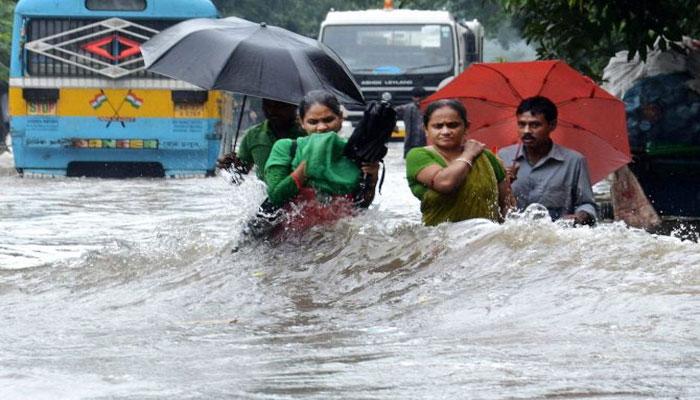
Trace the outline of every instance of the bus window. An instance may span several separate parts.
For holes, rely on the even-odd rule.
[[[146,7],[146,0],[86,0],[86,8],[95,11],[143,11]]]

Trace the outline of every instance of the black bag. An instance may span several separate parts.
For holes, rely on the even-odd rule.
[[[387,144],[391,137],[397,121],[396,112],[389,103],[384,101],[380,102],[373,101],[368,103],[362,118],[357,125],[349,139],[344,151],[344,155],[359,165],[365,162],[378,162],[382,161],[388,151]]]
[[[396,112],[388,101],[370,101],[367,106],[361,119],[354,130],[344,150],[344,155],[353,161],[360,167],[363,163],[382,162],[388,150],[387,145],[395,128],[397,119]],[[365,174],[361,180],[359,189],[354,195],[354,201],[357,206],[364,208],[369,206],[366,195],[367,191],[372,190],[371,177]],[[379,187],[380,193],[384,178],[383,171]]]

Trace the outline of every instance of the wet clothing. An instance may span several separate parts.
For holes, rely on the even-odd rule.
[[[423,223],[430,226],[445,222],[455,222],[473,218],[484,218],[496,221],[500,220],[499,193],[498,184],[505,179],[505,171],[499,161],[494,154],[487,150],[474,160],[473,166],[469,171],[465,180],[456,191],[446,194],[438,192],[427,187],[417,180],[417,175],[425,168],[431,165],[436,164],[443,168],[447,167],[447,162],[435,150],[424,147],[412,149],[406,157],[406,167],[408,183],[412,192],[421,202],[421,209]]]
[[[262,180],[264,180],[264,168],[274,143],[279,139],[270,128],[267,120],[254,126],[245,131],[245,136],[242,140],[238,149],[237,155],[239,159],[249,165],[253,165],[257,166],[256,175]],[[296,125],[290,129],[290,138],[294,139],[299,137],[306,136],[306,132]]]
[[[309,187],[302,187],[294,198],[292,202],[288,203],[282,208],[284,212],[282,220],[275,228],[275,233],[278,234],[285,231],[290,232],[302,232],[312,227],[321,225],[333,223],[341,218],[353,215],[357,209],[353,200],[353,195],[337,195],[327,196]]]
[[[577,152],[554,143],[549,153],[533,166],[528,162],[525,153],[525,147],[521,147],[518,153],[518,145],[512,145],[501,149],[498,153],[506,165],[512,165],[513,161],[518,162],[520,166],[517,174],[517,178],[511,185],[519,209],[524,209],[529,205],[535,203],[541,204],[547,208],[552,219],[558,219],[565,215],[583,211],[596,218],[595,203],[585,158]]]
[[[423,115],[418,105],[414,101],[394,108],[396,109],[398,119],[403,119],[405,126],[404,149],[404,158],[406,158],[407,153],[413,148],[426,146],[427,142],[426,135],[423,126]]]
[[[275,143],[265,166],[265,180],[268,186],[268,195],[271,202],[276,205],[281,205],[286,203],[300,192],[290,174],[302,161],[306,161],[306,181],[304,185],[314,189],[321,195],[348,195],[356,191],[359,187],[361,172],[355,163],[343,155],[343,150],[347,142],[333,132],[313,134],[309,136],[296,139],[296,150],[293,156],[290,151],[292,144],[292,139],[281,139]]]

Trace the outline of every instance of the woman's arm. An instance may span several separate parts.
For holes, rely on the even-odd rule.
[[[498,200],[500,215],[500,222],[504,221],[507,214],[516,208],[516,201],[512,191],[511,183],[513,179],[513,175],[514,171],[506,168],[502,159],[492,153],[486,152],[487,155],[498,180]]]
[[[291,168],[277,165],[267,168],[265,177],[268,187],[268,196],[270,200],[274,205],[279,206],[283,205],[299,193],[299,189],[290,173]]]
[[[516,208],[516,202],[514,197],[512,193],[512,189],[508,178],[504,178],[501,182],[498,183],[498,198],[500,213],[500,217],[502,223],[508,213]]]
[[[276,142],[272,149],[265,168],[265,179],[268,189],[268,198],[274,205],[279,206],[283,205],[299,193],[299,190],[306,179],[305,173],[305,162],[302,162],[293,172],[291,168],[292,156],[289,151],[292,145],[291,141],[284,139]]]
[[[455,159],[448,163],[447,167],[442,167],[436,164],[431,165],[420,171],[416,177],[418,181],[427,187],[440,193],[446,194],[454,192],[463,183],[472,167],[474,161],[483,151],[486,146],[482,143],[472,140],[468,140],[465,144],[461,155]]]
[[[375,190],[378,179],[379,166],[379,162],[372,163],[362,163],[361,171],[369,177],[369,187],[367,187],[361,195],[363,196],[359,202],[359,206],[363,208],[367,208],[372,203],[375,196]],[[364,179],[362,175],[360,179]]]

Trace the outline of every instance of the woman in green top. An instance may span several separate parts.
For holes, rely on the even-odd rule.
[[[358,190],[360,186],[360,179],[363,172],[371,176],[371,188],[360,195],[363,204],[368,205],[372,201],[378,173],[378,163],[365,164],[360,168],[352,161],[342,154],[347,141],[335,133],[341,129],[343,120],[341,107],[336,97],[326,91],[312,91],[307,94],[299,105],[298,110],[301,127],[310,135],[294,139],[280,139],[275,143],[265,166],[265,178],[268,188],[268,197],[273,204],[279,206],[285,205],[288,211],[286,228],[300,230],[321,223],[334,221],[343,216],[350,215],[355,208],[353,200],[358,200]]]
[[[484,144],[471,139],[466,139],[468,126],[467,111],[459,101],[449,99],[436,101],[428,106],[424,115],[424,126],[429,141],[432,145],[413,149],[407,154],[406,161],[407,179],[412,192],[421,202],[422,221],[427,225],[436,225],[443,222],[455,222],[473,218],[485,218],[494,221],[502,221],[506,213],[514,204],[509,181],[506,177],[505,169],[495,155],[486,149]]]

